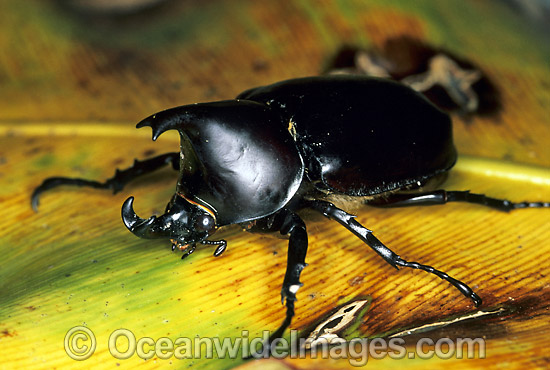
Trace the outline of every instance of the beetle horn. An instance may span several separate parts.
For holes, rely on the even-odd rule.
[[[124,203],[122,207],[122,218],[125,225],[133,234],[139,237],[150,239],[170,237],[170,232],[163,223],[163,218],[157,218],[156,216],[152,216],[148,219],[142,219],[136,214],[133,208],[134,197],[129,197]]]
[[[250,111],[251,104],[257,111],[258,108],[265,110],[266,106],[259,103],[243,100],[226,100],[224,101],[185,105],[167,109],[152,115],[144,119],[137,124],[135,128],[152,127],[152,138],[154,142],[160,135],[166,131],[174,129],[180,132],[180,134],[194,135],[199,126],[208,126],[214,122],[216,126],[220,116],[226,116],[225,120],[228,120],[227,115],[234,115],[236,107],[240,107],[241,112],[243,110]]]
[[[146,118],[139,122],[136,126],[136,128],[140,128],[148,126],[152,128],[153,136],[152,138],[154,142],[163,133],[168,130],[174,129],[179,130],[182,128],[182,124],[192,121],[195,116],[196,115],[190,112],[194,109],[188,106],[181,106],[162,111]]]

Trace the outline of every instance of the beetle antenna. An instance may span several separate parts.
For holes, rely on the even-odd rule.
[[[184,259],[194,252],[196,248],[196,244],[192,244],[190,247],[185,250],[181,258],[182,259]]]
[[[218,257],[226,250],[227,246],[227,242],[224,240],[212,241],[208,240],[204,240],[200,242],[200,243],[204,245],[215,245],[219,246],[215,249],[213,256]]]

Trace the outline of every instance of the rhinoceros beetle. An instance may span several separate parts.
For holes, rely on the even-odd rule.
[[[445,174],[455,163],[458,155],[453,144],[451,118],[410,87],[384,79],[349,75],[299,78],[247,90],[230,100],[180,106],[157,113],[141,121],[136,127],[151,126],[154,140],[167,130],[178,130],[181,137],[180,151],[161,155],[144,161],[135,161],[133,166],[102,182],[74,178],[56,177],[47,179],[32,193],[32,205],[36,210],[39,194],[58,185],[88,186],[119,191],[130,180],[170,163],[179,173],[175,193],[161,216],[142,219],[133,210],[134,197],[129,197],[122,206],[122,218],[126,227],[138,237],[171,239],[173,248],[184,251],[182,258],[192,253],[197,244],[216,245],[215,256],[219,255],[226,249],[226,241],[209,239],[219,227],[238,223],[251,232],[278,232],[289,237],[287,266],[281,292],[282,302],[286,302],[286,318],[270,338],[279,338],[292,321],[297,290],[303,284],[298,280],[305,264],[308,241],[305,223],[297,213],[301,209],[310,208],[339,223],[368,245],[393,267],[408,267],[427,271],[448,282],[479,306],[482,300],[469,286],[430,266],[404,260],[381,242],[351,214],[337,207],[327,199],[334,194],[352,196],[374,206],[405,206],[441,204],[457,201],[479,204],[505,211],[529,207],[549,207],[550,203],[514,203],[464,191],[422,191],[421,187],[430,180]]]

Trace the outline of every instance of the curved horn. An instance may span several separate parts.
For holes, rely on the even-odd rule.
[[[194,135],[196,130],[200,127],[220,124],[220,117],[224,117],[224,122],[228,120],[227,115],[233,116],[237,113],[240,121],[241,117],[241,112],[250,110],[251,105],[256,109],[266,109],[265,105],[255,102],[243,100],[226,100],[222,101],[202,103],[180,106],[164,110],[148,117],[139,122],[135,128],[151,127],[153,132],[152,138],[154,142],[163,132],[174,129],[177,130],[182,134],[184,133]]]
[[[194,107],[186,106],[181,106],[162,111],[148,117],[139,122],[136,126],[136,128],[151,127],[153,132],[153,142],[163,133],[168,130],[175,129],[179,131],[182,127],[182,123],[187,123],[193,120],[194,114],[191,113]]]
[[[148,219],[142,219],[134,212],[133,205],[134,197],[129,197],[124,203],[122,207],[122,218],[125,225],[133,234],[139,237],[150,239],[171,237],[170,230],[163,225],[163,222],[155,216],[152,216]]]

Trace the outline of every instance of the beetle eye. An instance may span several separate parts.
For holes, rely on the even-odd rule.
[[[209,215],[204,214],[198,216],[195,222],[195,229],[198,231],[209,231],[213,229],[215,225],[215,221],[213,217]]]

